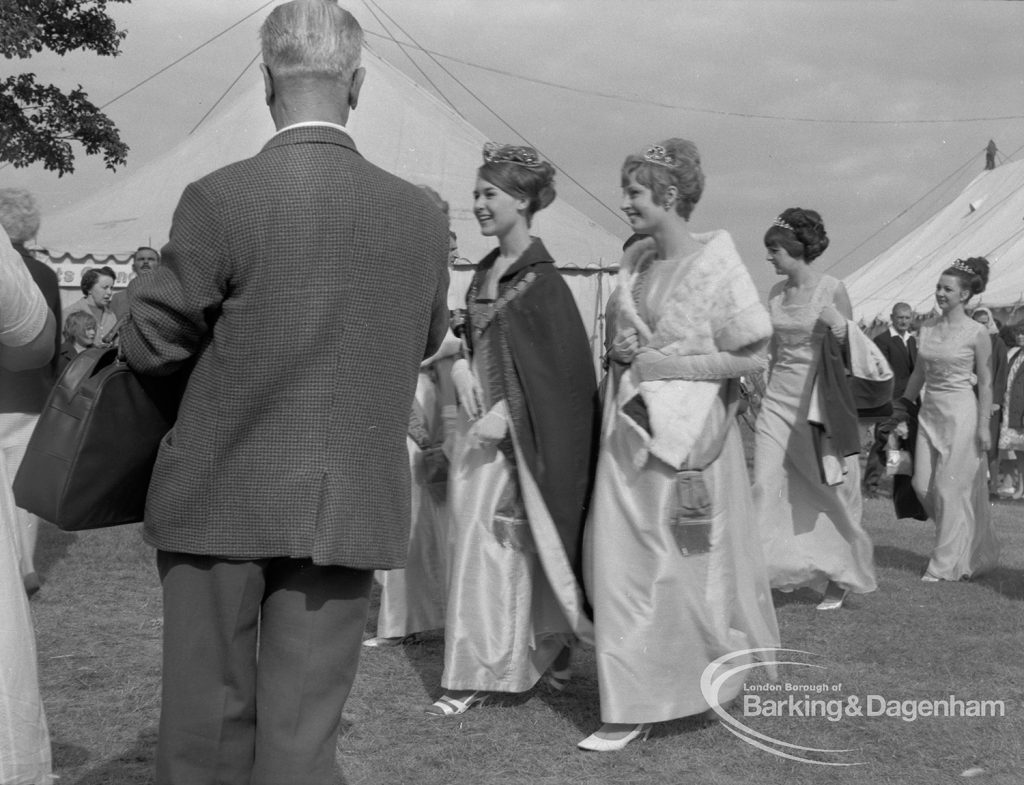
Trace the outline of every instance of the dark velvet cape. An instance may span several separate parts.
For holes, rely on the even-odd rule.
[[[590,346],[575,300],[541,240],[536,239],[500,280],[495,315],[478,340],[489,340],[494,366],[487,381],[492,401],[506,399],[517,440],[550,513],[581,588],[581,544],[596,462],[600,418],[595,371]],[[480,261],[466,298],[474,299],[499,252],[495,250]]]

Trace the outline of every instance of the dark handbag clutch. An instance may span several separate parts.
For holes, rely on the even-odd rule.
[[[675,504],[669,520],[669,526],[680,552],[684,556],[698,556],[710,552],[713,522],[716,512],[704,474],[719,457],[729,432],[736,426],[741,397],[739,379],[730,379],[723,382],[719,395],[724,408],[724,415],[712,439],[700,447],[695,447],[683,468],[676,472]]]
[[[116,348],[94,348],[83,351],[68,364],[50,395],[31,438],[13,486],[16,504],[70,532],[137,522],[143,518],[147,492],[160,441],[174,423],[181,390],[180,378],[138,377],[124,362],[118,361]]]

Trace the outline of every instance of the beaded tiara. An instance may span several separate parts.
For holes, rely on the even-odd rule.
[[[676,166],[677,162],[674,156],[670,153],[661,145],[653,145],[647,149],[643,155],[643,158],[646,162],[665,167],[672,168]]]
[[[541,161],[536,151],[531,147],[511,145],[499,145],[492,142],[486,142],[483,148],[483,159],[485,164],[500,163],[510,163],[519,165],[529,168],[537,167]]]
[[[972,276],[977,272],[968,265],[961,259],[957,259],[951,264],[951,268]]]
[[[790,231],[794,231],[792,226],[786,222],[780,217],[778,217],[772,222],[772,226],[782,228]]]

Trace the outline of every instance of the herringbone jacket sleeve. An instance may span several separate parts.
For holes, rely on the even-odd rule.
[[[438,278],[437,286],[434,297],[428,340],[423,359],[430,357],[438,351],[448,331],[450,322],[447,301],[447,296],[450,276],[446,267]]]
[[[164,376],[175,371],[197,352],[216,321],[227,293],[231,264],[217,203],[205,193],[201,181],[187,186],[174,214],[171,241],[164,250],[162,263],[156,271],[142,280],[133,290],[131,306],[134,315],[121,330],[122,345],[130,366],[139,373]],[[181,259],[189,259],[188,265],[181,264]]]

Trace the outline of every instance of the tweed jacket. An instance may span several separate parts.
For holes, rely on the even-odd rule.
[[[306,126],[282,130],[254,157],[225,167],[188,186],[177,206],[161,266],[132,287],[129,318],[121,331],[123,351],[136,373],[163,375],[192,366],[176,424],[161,445],[149,490],[144,531],[146,540],[161,550],[243,559],[278,557],[311,558],[314,563],[365,569],[402,567],[406,556],[410,518],[409,473],[405,438],[420,362],[438,348],[447,328],[448,232],[444,217],[420,189],[364,161],[345,132],[328,126]]]

